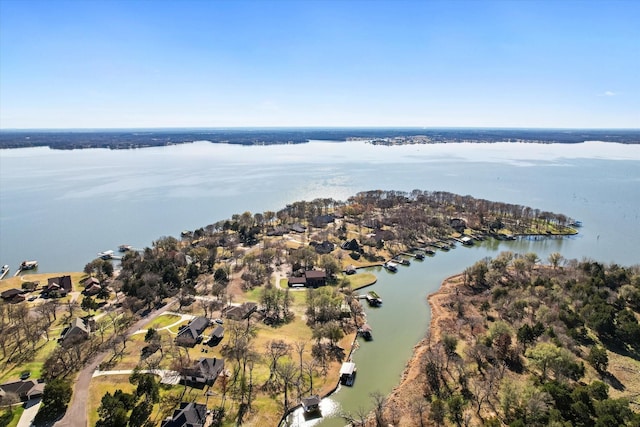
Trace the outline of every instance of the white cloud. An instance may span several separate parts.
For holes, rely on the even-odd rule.
[[[616,96],[617,94],[616,92],[610,91],[608,90],[598,96],[608,96],[606,97]]]

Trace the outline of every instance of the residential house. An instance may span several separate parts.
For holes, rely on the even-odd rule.
[[[71,345],[79,341],[88,339],[91,332],[91,326],[89,321],[81,318],[75,318],[68,327],[63,330],[61,337],[59,341],[61,343],[64,345]]]
[[[212,386],[215,382],[217,378],[224,370],[224,359],[218,358],[200,358],[194,365],[184,370],[182,376],[184,381],[189,384],[206,385]]]
[[[294,276],[288,277],[288,287],[314,287],[324,286],[326,283],[326,272],[323,270],[308,270],[304,272],[303,276]]]
[[[8,302],[14,303],[18,302],[25,301],[26,297],[25,299],[24,291],[20,289],[12,288],[1,293],[0,295],[2,299]]]
[[[322,242],[317,242],[313,241],[308,244],[313,247],[318,254],[328,254],[334,250],[336,245],[326,240]]]
[[[466,223],[464,219],[458,218],[454,218],[450,219],[449,224],[453,229],[460,233],[463,233],[466,227]]]
[[[46,383],[40,383],[34,380],[20,380],[2,384],[0,386],[0,397],[3,397],[7,394],[15,394],[20,400],[25,401],[42,396],[45,384]]]
[[[176,338],[176,344],[184,346],[193,346],[197,343],[202,340],[201,335],[210,323],[209,319],[205,317],[196,317],[186,326],[181,329],[178,334]]]
[[[175,410],[172,417],[166,419],[162,422],[161,427],[204,427],[206,421],[207,411],[206,405],[189,402],[182,402],[179,409]]]
[[[93,285],[100,285],[100,281],[96,278],[92,276],[90,276],[86,278],[82,280],[81,279],[81,284],[86,288],[87,288]]]
[[[43,292],[46,295],[54,297],[61,297],[72,291],[72,284],[71,277],[67,275],[67,276],[56,277],[50,278],[48,280],[47,286]]]
[[[208,343],[210,346],[214,346],[220,343],[224,336],[224,328],[220,325],[218,325],[214,330],[211,335]]]
[[[257,303],[251,302],[246,302],[239,306],[234,306],[227,308],[225,312],[225,316],[230,319],[238,321],[246,319],[253,313],[257,310]]]

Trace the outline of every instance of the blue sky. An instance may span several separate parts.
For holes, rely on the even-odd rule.
[[[640,128],[640,1],[388,1],[288,0],[236,1],[0,0],[0,128],[110,128],[161,127],[313,126],[633,127]]]

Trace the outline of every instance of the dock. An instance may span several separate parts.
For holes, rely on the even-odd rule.
[[[0,280],[4,279],[5,277],[9,272],[10,268],[8,265],[4,265],[0,271]]]

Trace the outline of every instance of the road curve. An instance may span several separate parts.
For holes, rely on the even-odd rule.
[[[88,403],[88,393],[91,380],[94,372],[106,356],[112,352],[105,351],[98,354],[80,371],[74,384],[72,398],[64,417],[55,423],[53,427],[87,427],[88,423],[87,417]],[[176,300],[172,299],[159,309],[154,311],[131,326],[127,331],[127,336],[131,335],[140,329],[146,324],[167,311]]]

